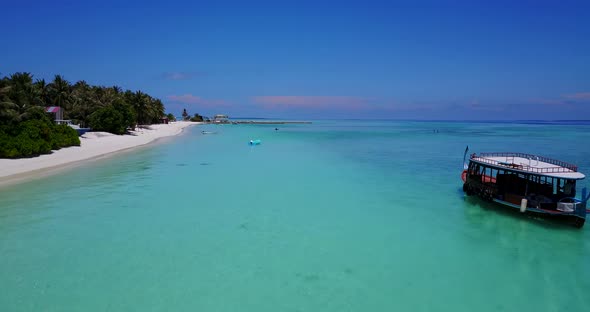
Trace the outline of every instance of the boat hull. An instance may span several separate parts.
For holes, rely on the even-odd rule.
[[[519,211],[531,215],[535,215],[553,219],[557,219],[565,221],[569,223],[578,228],[584,227],[586,214],[575,211],[571,212],[565,212],[554,210],[541,209],[541,208],[528,207],[523,211],[521,210],[521,206],[505,201],[495,198],[491,198],[485,195],[476,194],[467,190],[464,183],[464,191],[467,196],[475,197],[479,200],[487,202],[492,203],[496,206],[502,208],[510,208],[509,210],[515,211]],[[587,208],[583,207],[584,211]]]

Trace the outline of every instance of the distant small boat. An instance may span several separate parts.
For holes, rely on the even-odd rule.
[[[590,197],[584,188],[580,199],[576,198],[576,182],[585,178],[584,174],[580,173],[577,166],[561,161],[535,155],[520,153],[482,153],[469,155],[469,165],[465,164],[465,157],[469,148],[467,148],[464,157],[464,169],[460,175],[463,182],[463,190],[467,196],[475,195],[484,200],[520,210],[520,212],[530,212],[550,216],[557,216],[571,220],[576,227],[581,228],[585,222],[587,212],[587,202]]]
[[[257,140],[251,140],[249,141],[249,145],[259,145],[261,144],[261,140],[259,139],[255,139]]]
[[[202,131],[202,134],[215,134],[218,132],[206,131]]]

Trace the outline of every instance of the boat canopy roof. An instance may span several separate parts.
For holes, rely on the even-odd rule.
[[[585,175],[577,171],[578,167],[574,165],[561,161],[535,155],[520,153],[481,153],[471,155],[470,160],[487,166],[510,171],[529,173],[537,175],[545,176],[564,179],[580,180],[585,178]]]

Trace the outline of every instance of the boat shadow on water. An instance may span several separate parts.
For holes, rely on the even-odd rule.
[[[515,220],[525,221],[533,225],[553,230],[561,230],[575,232],[580,232],[576,228],[572,227],[570,223],[565,220],[564,216],[554,215],[556,216],[539,214],[532,212],[521,213],[519,210],[507,208],[492,202],[488,202],[475,196],[466,196],[460,187],[457,191],[458,196],[463,199],[465,205],[462,207],[470,220],[479,220],[486,215],[491,214],[504,218],[511,218]]]

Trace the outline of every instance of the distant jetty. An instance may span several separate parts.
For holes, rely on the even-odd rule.
[[[253,120],[243,119],[230,120],[229,116],[224,114],[217,114],[211,119],[207,119],[206,122],[214,124],[260,124],[277,125],[282,124],[280,125],[287,124],[310,124],[313,122],[307,121],[295,121],[275,120],[257,119]]]
[[[228,123],[235,124],[310,124],[313,122],[307,121],[280,121],[260,120],[235,120]]]

